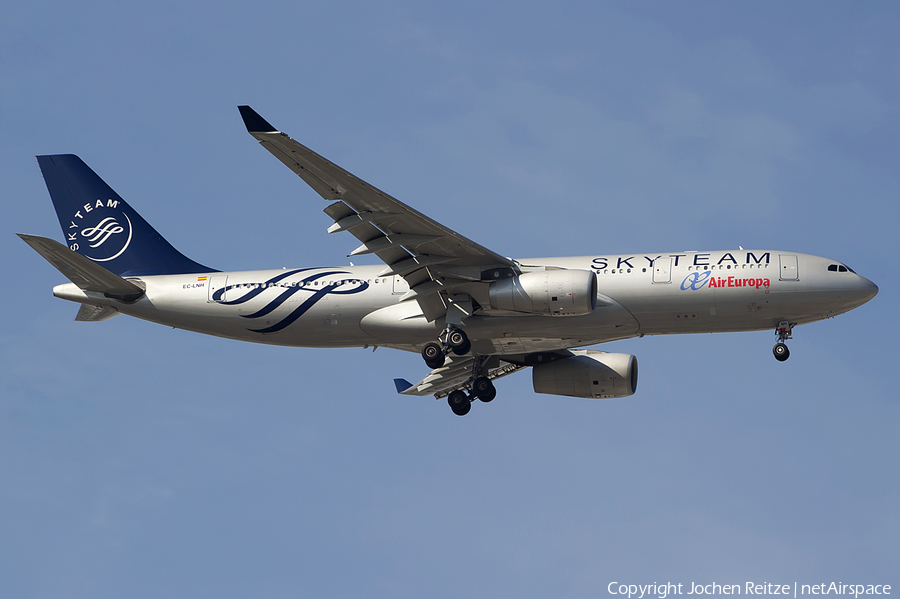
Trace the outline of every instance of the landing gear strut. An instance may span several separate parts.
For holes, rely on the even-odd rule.
[[[784,342],[791,338],[792,327],[795,326],[787,321],[783,321],[778,324],[775,332],[778,337],[778,341],[773,348],[773,353],[777,361],[783,362],[788,359],[790,355],[790,352],[787,346]]]

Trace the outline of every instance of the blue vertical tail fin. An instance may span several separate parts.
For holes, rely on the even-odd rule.
[[[50,155],[37,157],[43,176],[55,208],[68,247],[120,276],[129,276],[215,272],[214,270],[194,262],[179,252],[76,155]]]

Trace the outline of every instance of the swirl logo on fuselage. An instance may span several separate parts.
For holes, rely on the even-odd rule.
[[[120,200],[107,200],[106,205],[99,198],[95,204],[87,204],[73,215],[68,229],[76,229],[76,232],[67,231],[67,239],[70,249],[78,252],[96,262],[105,262],[113,260],[123,254],[132,241],[133,231],[132,223],[126,213],[117,208]],[[88,224],[92,221],[96,222],[92,225]]]
[[[704,287],[710,279],[711,271],[705,271],[703,272],[694,272],[689,274],[683,281],[680,288],[683,292],[689,289],[695,291]]]
[[[215,291],[212,297],[214,301],[224,305],[237,305],[246,303],[258,297],[270,289],[279,292],[277,297],[268,300],[264,306],[250,314],[241,314],[243,318],[256,319],[269,315],[298,293],[305,292],[311,294],[277,322],[266,327],[248,330],[262,334],[277,332],[286,328],[302,316],[327,295],[349,295],[363,292],[370,286],[367,282],[357,279],[340,279],[312,288],[308,286],[322,278],[337,275],[351,275],[346,271],[321,271],[285,285],[279,284],[295,274],[317,269],[306,268],[287,271],[269,279],[263,283],[253,284],[240,283],[235,285],[229,285]],[[236,292],[245,291],[238,299],[226,299]]]

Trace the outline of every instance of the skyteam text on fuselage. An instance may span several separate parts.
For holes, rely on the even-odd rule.
[[[506,258],[466,238],[364,182],[275,129],[247,105],[239,109],[249,133],[328,202],[324,212],[335,221],[327,232],[348,232],[361,243],[349,256],[375,254],[386,266],[342,266],[235,272],[217,271],[194,262],[175,249],[123,199],[74,154],[37,157],[64,234],[65,245],[44,237],[19,235],[72,282],[56,286],[53,295],[82,304],[75,319],[98,322],[123,313],[157,323],[216,336],[275,345],[313,347],[388,347],[421,353],[431,372],[416,384],[394,379],[399,394],[445,397],[456,415],[467,414],[475,398],[487,403],[496,397],[495,379],[531,367],[535,392],[586,398],[613,398],[633,395],[637,384],[637,359],[632,355],[575,349],[634,336],[775,329],[778,340],[773,351],[777,360],[786,361],[793,327],[850,311],[876,296],[877,286],[839,261],[788,251],[761,249],[517,259]]]

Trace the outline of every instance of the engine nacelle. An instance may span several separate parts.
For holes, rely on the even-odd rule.
[[[598,399],[620,398],[633,395],[637,387],[638,367],[635,356],[627,354],[592,351],[575,351],[575,356],[533,367],[533,386],[536,393]]]
[[[590,314],[596,306],[597,298],[597,278],[593,272],[584,270],[575,270],[558,269],[526,273],[507,279],[492,283],[489,290],[490,304],[493,309],[519,312],[531,314],[559,316],[575,316]]]

